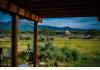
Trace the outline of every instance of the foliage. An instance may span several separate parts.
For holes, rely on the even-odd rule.
[[[23,63],[25,59],[26,61],[26,56],[27,56],[25,52],[23,51],[19,53],[18,57],[20,57],[23,61]]]
[[[50,30],[47,28],[43,28],[43,29],[39,31],[39,34],[41,34],[45,36],[51,36],[56,34],[55,31],[51,30]]]
[[[61,50],[63,53],[65,57],[65,61],[72,60],[76,61],[77,59],[78,61],[79,54],[77,50],[75,49],[68,48],[66,45],[65,47],[61,48]]]
[[[96,40],[92,39],[90,40],[84,39],[86,40],[82,39],[68,39],[66,42],[67,44],[65,45],[65,40],[66,39],[62,38],[55,37],[54,41],[50,42],[47,42],[45,45],[47,50],[45,50],[45,48],[41,45],[38,46],[38,56],[39,62],[40,62],[44,55],[42,54],[46,53],[47,58],[45,59],[48,61],[44,61],[49,65],[47,66],[54,66],[54,63],[56,60],[60,67],[61,66],[91,66],[89,67],[94,66],[100,66],[100,41],[95,39]],[[18,55],[18,60],[20,59],[23,64],[22,60],[23,62],[24,58],[27,58],[23,56],[27,54],[24,54],[23,52],[26,48],[27,43],[33,43],[32,41],[26,40],[22,40],[18,41],[20,42],[18,49],[18,54],[22,54],[19,56]],[[11,46],[10,42],[6,42],[5,40],[0,42],[1,47],[6,48],[10,48]],[[68,58],[65,57],[69,57],[65,55],[67,54],[64,55],[63,52],[64,54],[64,51],[68,54],[72,56]],[[33,52],[32,55],[29,57],[33,57]],[[22,64],[19,61],[17,62],[20,64]],[[61,51],[61,50],[63,47],[63,51]],[[31,62],[33,62],[33,59],[31,58],[32,59]],[[68,50],[64,50],[65,48]],[[57,54],[56,56],[53,54]],[[39,44],[41,43],[40,41]],[[6,51],[5,49],[4,52]],[[60,53],[59,51],[60,50]],[[60,57],[62,58],[59,58]]]
[[[58,47],[53,46],[52,42],[47,42],[49,43],[45,44],[45,48],[44,49],[42,48],[38,48],[40,49],[39,52],[39,59],[42,59],[43,56],[45,56],[48,58],[46,59],[53,60],[63,62],[64,61],[73,60],[77,60],[78,58],[78,54],[76,49],[71,49],[67,47],[66,46],[61,48],[56,48]],[[45,54],[46,55],[44,55],[44,54]]]
[[[98,30],[93,29],[89,30],[85,33],[88,34],[89,34],[93,36],[97,36],[100,35],[100,31]]]

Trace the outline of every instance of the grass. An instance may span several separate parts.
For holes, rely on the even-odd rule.
[[[100,40],[92,39],[69,39],[67,40],[63,38],[56,38],[53,42],[56,47],[62,47],[66,44],[69,48],[74,48],[78,50],[80,55],[80,60],[73,63],[73,66],[80,66],[84,67],[84,66],[88,67],[91,66],[89,67],[94,66],[96,66],[94,67],[100,66]]]
[[[66,43],[68,47],[69,45],[69,47],[78,49],[81,53],[88,52],[100,52],[100,40],[94,40],[90,39],[92,40],[86,39],[70,39],[66,40],[63,38],[56,38],[53,42],[55,46],[59,47],[63,47]]]
[[[80,56],[79,61],[74,61],[76,62],[71,61],[67,62],[58,62],[59,66],[100,66],[100,40],[92,39],[69,39],[67,40],[63,38],[55,38],[53,42],[52,40],[52,42],[54,46],[60,48],[65,46],[66,44],[69,48],[76,49],[79,51]],[[32,43],[32,40],[19,40],[18,45],[18,53],[19,53],[24,50],[26,50],[27,46],[27,45],[29,42],[32,46],[33,41]],[[11,47],[11,42],[9,41],[0,41],[0,47],[6,48],[6,49]],[[55,61],[53,60],[49,60],[47,64],[51,66],[54,66],[51,64]],[[23,61],[21,61],[20,57],[18,61],[19,64],[23,63]],[[43,44],[39,42],[38,44]]]

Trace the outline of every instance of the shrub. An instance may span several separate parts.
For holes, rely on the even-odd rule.
[[[66,47],[62,47],[61,50],[63,54],[64,57],[65,55],[65,61],[71,60],[72,59],[71,50],[70,48],[69,50],[69,48],[65,46]]]
[[[38,45],[38,56],[39,60],[42,60],[42,58],[44,55],[45,47],[42,45]]]
[[[46,45],[46,49],[45,50],[47,54],[47,58],[50,59],[60,61],[64,61],[64,57],[62,51],[60,51],[60,49],[54,46],[53,46],[52,42],[48,42]]]
[[[40,36],[38,39],[38,41],[42,42],[46,41],[47,38],[44,36]]]
[[[27,58],[26,60],[27,54],[23,51],[21,52],[20,52],[18,56],[24,61],[27,60]]]
[[[59,50],[55,51],[57,52],[54,51],[54,56],[56,61],[64,61],[65,59],[64,54]]]
[[[56,58],[54,56],[54,52],[49,49],[50,50],[46,50],[48,60],[49,58],[50,60]]]
[[[65,45],[64,47],[60,48],[58,48],[54,46],[53,45],[51,41],[49,41],[49,42],[45,44],[45,48],[40,46],[38,46],[38,57],[40,61],[42,60],[46,60],[46,59],[50,60],[59,61],[60,62],[73,60],[74,61],[78,60],[79,54],[77,50],[76,49],[72,49],[68,47]],[[30,54],[29,60],[30,62],[33,61],[33,56],[32,58],[33,54],[34,53]]]
[[[46,45],[45,43],[45,52],[46,52],[48,57],[46,58],[50,59],[54,59],[54,55],[57,49],[56,46],[55,48],[50,40]]]
[[[50,37],[50,40],[53,41],[54,39],[54,37]]]
[[[53,44],[50,40],[49,42],[45,44],[45,50],[47,50],[53,47]]]
[[[78,60],[79,58],[79,53],[76,49],[72,49],[72,56],[74,61]]]
[[[66,45],[65,47],[61,48],[61,50],[65,57],[65,61],[72,60],[78,60],[79,54],[77,50],[75,49],[68,48]]]

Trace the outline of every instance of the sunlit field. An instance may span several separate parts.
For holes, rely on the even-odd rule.
[[[100,40],[94,39],[68,39],[68,40],[60,38],[55,38],[57,39],[53,41],[54,45],[56,45],[58,47],[62,47],[66,45],[68,46],[66,47],[74,48],[78,50],[80,55],[80,59],[81,57],[82,59],[81,58],[79,62],[74,65],[79,66],[100,66]]]
[[[71,48],[75,48],[79,50],[80,53],[88,53],[93,51],[94,52],[98,52],[99,54],[100,48],[100,40],[96,39],[67,39],[67,40],[63,38],[55,38],[55,40],[53,42],[55,46],[60,47],[64,47],[62,46],[66,45]]]
[[[87,66],[100,66],[100,40],[96,39],[70,39],[55,37],[53,41],[49,41],[52,42],[53,47],[60,48],[65,47],[77,50],[78,54],[78,60],[73,61],[75,60],[60,61],[50,59],[47,59],[49,60],[44,62],[48,65],[46,66],[55,66],[53,65],[55,61],[57,61],[59,67],[60,66],[84,66],[82,67]],[[33,41],[32,39],[30,40],[19,40],[18,43],[18,64],[23,64],[23,62],[24,64],[23,59],[22,60],[19,56],[19,54],[27,49],[27,44],[30,43],[32,47],[33,45]],[[11,48],[11,42],[9,41],[0,41],[0,47],[4,48],[5,49],[4,52],[7,53],[7,49],[9,48]],[[38,42],[38,49],[42,43],[43,45],[43,42]],[[38,59],[40,63],[42,61]],[[56,50],[55,52],[57,52]]]

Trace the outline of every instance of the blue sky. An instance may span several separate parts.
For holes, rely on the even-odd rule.
[[[6,22],[11,21],[11,16],[9,14],[0,12],[0,22]]]
[[[75,28],[88,29],[99,29],[100,31],[100,21],[97,20],[97,17],[64,17],[62,18],[43,18],[43,22],[38,24],[41,25],[45,25],[50,26],[63,27],[68,27]],[[11,16],[9,14],[5,14],[1,12],[0,13],[0,22],[6,22],[11,21]],[[28,21],[24,19],[24,20],[21,21],[26,21],[26,22]]]
[[[97,17],[66,17],[64,18],[47,18],[43,19],[43,23],[39,24],[42,25],[47,25],[51,26],[64,27],[68,26],[69,27],[75,28],[88,29],[100,29],[100,21],[97,20]]]

